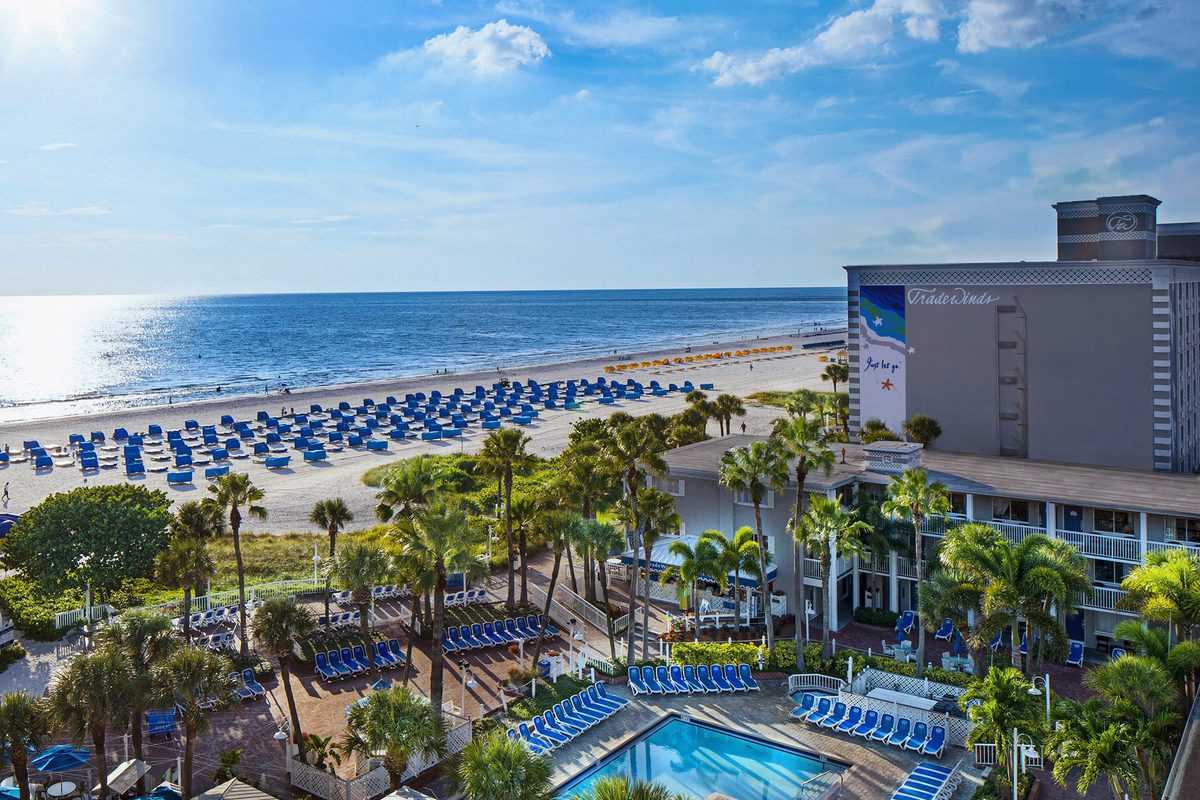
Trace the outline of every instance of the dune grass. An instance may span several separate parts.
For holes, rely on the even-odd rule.
[[[785,408],[789,399],[797,390],[766,390],[747,394],[744,399],[749,402],[761,405],[772,406],[781,408]],[[830,396],[835,393],[822,390],[815,393],[820,396]],[[839,391],[837,394],[842,395],[847,393]]]

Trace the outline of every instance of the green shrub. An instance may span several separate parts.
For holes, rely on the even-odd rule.
[[[588,686],[587,681],[580,681],[568,675],[561,675],[554,684],[539,680],[535,698],[523,698],[509,705],[509,714],[517,720],[527,721],[544,712],[559,702],[576,694]]]
[[[751,643],[688,642],[674,644],[671,651],[673,663],[688,665],[741,663],[750,664],[753,668],[757,668],[761,649],[759,645]]]
[[[26,651],[19,642],[14,641],[0,648],[0,673],[6,670],[10,665],[23,658],[27,655]]]
[[[40,595],[35,584],[18,576],[13,576],[0,580],[0,606],[27,638],[49,642],[58,639],[63,632],[56,629],[54,619],[56,613],[82,607],[85,599],[76,592],[68,592],[55,597],[45,597]]]
[[[853,610],[853,619],[857,622],[868,625],[891,628],[894,628],[899,616],[897,612],[893,612],[886,609],[879,609],[860,607]]]

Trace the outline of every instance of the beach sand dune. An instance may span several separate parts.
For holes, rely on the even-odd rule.
[[[330,406],[344,399],[356,404],[369,397],[381,403],[388,394],[402,397],[407,392],[438,390],[448,394],[457,385],[469,391],[477,384],[489,386],[501,377],[523,381],[530,378],[544,382],[602,375],[606,364],[647,360],[683,354],[682,347],[562,363],[465,374],[433,375],[392,381],[317,388],[295,392],[117,412],[109,414],[10,424],[0,429],[0,444],[7,442],[15,452],[25,440],[36,439],[44,446],[63,444],[73,432],[103,431],[108,437],[119,425],[134,433],[155,422],[167,429],[182,428],[186,418],[214,425],[222,414],[252,420],[260,409],[277,415],[281,408],[307,410],[312,402]],[[476,452],[485,435],[475,427],[459,442],[390,442],[386,454],[349,449],[331,454],[328,464],[305,464],[294,451],[291,470],[273,472],[249,459],[231,461],[234,471],[246,471],[265,492],[269,519],[249,521],[247,530],[262,532],[311,531],[308,515],[316,500],[343,497],[355,515],[355,527],[372,524],[375,490],[361,483],[362,474],[372,466],[421,453]],[[824,366],[819,357],[820,350],[805,351],[799,346],[807,337],[786,336],[693,346],[692,353],[792,344],[793,352],[707,362],[701,366],[652,367],[621,374],[642,381],[714,383],[716,392],[744,396],[755,391],[830,388],[818,378]],[[687,405],[681,392],[664,397],[622,402],[606,407],[587,401],[581,411],[547,410],[526,430],[538,455],[551,456],[561,452],[573,423],[584,416],[607,416],[617,412],[674,414]],[[13,464],[0,470],[0,483],[7,483],[10,497],[7,512],[19,514],[51,494],[84,485],[85,479],[78,467],[62,466],[38,474],[27,464]],[[168,488],[165,473],[148,473],[137,483],[165,490],[176,503],[207,495],[202,469],[197,469],[194,485]],[[745,422],[748,432],[766,432],[779,410],[753,406],[746,417],[735,421],[735,429]],[[89,484],[108,484],[126,481],[122,468],[103,469],[86,477]]]

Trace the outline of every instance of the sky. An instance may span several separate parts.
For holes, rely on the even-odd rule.
[[[906,0],[572,3],[553,0],[342,2],[0,0],[0,293],[165,293],[842,285],[847,263],[1053,259],[1055,248],[1053,201],[1142,192],[1161,198],[1159,221],[1200,220],[1200,3],[1195,0]]]

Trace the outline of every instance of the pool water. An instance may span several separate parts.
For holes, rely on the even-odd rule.
[[[839,768],[811,756],[752,737],[725,731],[711,725],[675,717],[660,723],[560,788],[557,797],[567,800],[588,789],[601,777],[624,774],[636,779],[659,781],[673,791],[691,797],[704,798],[717,791],[737,800],[795,800],[804,782],[827,770]]]

